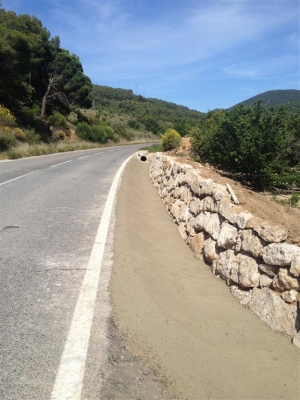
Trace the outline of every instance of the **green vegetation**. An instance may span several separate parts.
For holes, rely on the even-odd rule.
[[[26,126],[37,127],[38,119],[45,119],[46,115],[50,115],[54,112],[69,113],[72,107],[89,107],[91,103],[91,95],[92,85],[90,79],[84,75],[82,66],[77,56],[69,53],[66,49],[61,48],[59,37],[50,38],[50,33],[36,17],[32,17],[26,14],[18,16],[13,12],[0,9],[0,103],[9,109],[17,118],[18,122]]]
[[[146,146],[139,149],[141,150],[146,150],[150,153],[161,152],[163,152],[163,149],[160,143],[156,143],[158,144],[154,144],[150,146]]]
[[[156,135],[163,134],[167,128],[172,128],[177,130],[181,136],[189,135],[193,129],[201,123],[204,117],[203,113],[166,101],[150,98],[146,98],[140,95],[135,95],[132,90],[118,89],[112,88],[105,86],[93,85],[92,93],[95,107],[103,115],[117,115],[122,116],[126,119],[129,127],[136,130],[145,129]]]
[[[300,113],[300,90],[291,89],[289,90],[273,90],[265,92],[250,98],[238,104],[240,105],[242,104],[248,106],[253,106],[257,102],[261,100],[263,101],[266,107],[273,107],[277,108],[283,104],[287,104],[289,111],[296,113]]]
[[[164,134],[161,137],[160,142],[161,140],[161,145],[164,151],[168,151],[179,148],[180,147],[181,139],[181,137],[179,133],[174,129],[168,128]]]
[[[252,185],[255,189],[262,190],[274,187],[293,188],[300,186],[300,116],[292,113],[284,106],[277,110],[265,107],[261,100],[252,107],[242,105],[236,106],[232,111],[224,111],[220,110],[209,113],[203,125],[194,133],[192,145],[193,150],[200,160],[209,162],[226,171],[237,175]]]
[[[300,200],[300,195],[297,193],[293,193],[289,196],[283,196],[273,195],[272,198],[275,202],[284,205],[288,205],[294,207],[298,207]]]

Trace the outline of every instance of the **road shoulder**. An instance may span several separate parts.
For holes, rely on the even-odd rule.
[[[299,395],[299,351],[292,345],[287,337],[273,332],[249,310],[244,309],[230,293],[225,284],[213,276],[206,265],[193,257],[192,253],[179,236],[176,227],[171,220],[148,176],[149,164],[140,162],[134,157],[129,163],[124,173],[116,207],[116,217],[114,263],[110,288],[114,322],[127,347],[147,363],[155,374],[164,378],[160,383],[166,383],[164,397],[186,399],[297,399]]]

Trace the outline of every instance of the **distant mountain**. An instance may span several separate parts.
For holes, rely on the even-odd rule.
[[[250,98],[238,104],[243,104],[247,106],[252,105],[259,100],[263,100],[265,105],[268,107],[277,107],[284,104],[289,104],[291,111],[296,112],[300,112],[300,90],[292,89],[287,90],[273,90],[265,92]]]

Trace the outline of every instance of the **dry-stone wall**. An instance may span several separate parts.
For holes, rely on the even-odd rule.
[[[300,315],[299,311],[300,293],[300,250],[298,246],[285,243],[288,235],[284,230],[265,221],[255,216],[241,207],[234,204],[225,185],[215,183],[210,179],[205,179],[190,165],[178,163],[170,157],[157,153],[154,157],[150,166],[150,176],[175,223],[181,236],[188,244],[197,258],[203,258],[211,267],[212,272],[223,279],[230,288],[231,293],[240,300],[241,304],[248,307],[273,329],[293,337],[293,343],[300,347]]]

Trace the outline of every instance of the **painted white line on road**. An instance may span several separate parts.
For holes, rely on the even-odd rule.
[[[22,175],[7,181],[0,183],[0,186],[4,185],[9,183],[20,179],[30,175],[34,174],[38,172],[38,170],[34,170],[36,171],[33,171],[29,173]]]
[[[77,158],[78,160],[81,159],[86,158],[91,156],[89,155],[85,155],[87,156],[84,156]]]
[[[82,285],[73,316],[56,378],[51,396],[51,400],[80,400],[82,388],[90,334],[91,330],[99,279],[101,271],[103,257],[115,197],[121,175],[125,166],[132,156],[130,156],[122,165],[115,176],[108,195],[96,237],[94,243]]]
[[[56,164],[55,164],[49,167],[51,168],[56,167],[60,165],[72,162],[74,160],[69,160],[64,162],[63,162]]]

